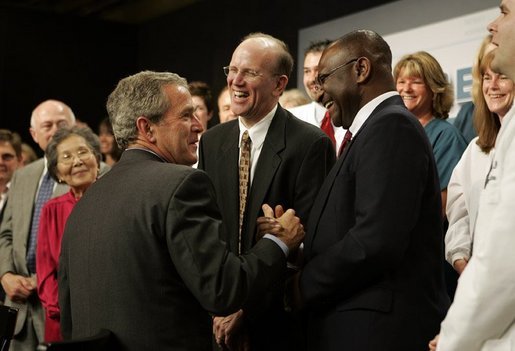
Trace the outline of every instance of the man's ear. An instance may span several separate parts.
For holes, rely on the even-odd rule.
[[[360,83],[366,82],[370,76],[371,72],[371,63],[369,59],[365,57],[360,57],[357,61],[354,67],[354,68],[356,72],[357,82]]]
[[[29,130],[31,135],[33,139],[36,144],[39,144],[37,138],[37,134],[35,130],[33,129],[35,128],[30,127]]]
[[[151,143],[155,143],[155,138],[153,134],[153,130],[152,126],[150,122],[146,117],[141,116],[137,118],[136,122],[136,126],[138,131],[138,135],[145,140],[146,140]]]
[[[274,95],[277,96],[281,96],[281,95],[284,91],[285,90],[288,83],[288,77],[285,75],[280,75],[278,80],[277,81],[276,86],[274,90]]]

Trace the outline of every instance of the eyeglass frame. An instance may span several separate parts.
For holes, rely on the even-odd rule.
[[[263,77],[264,75],[263,73],[250,69],[245,69],[241,70],[234,66],[226,66],[222,67],[224,73],[227,77],[232,73],[236,75],[241,72],[243,74],[244,78],[251,81],[254,80],[259,77]],[[276,73],[272,73],[272,76],[280,76],[283,74]],[[236,70],[236,72],[232,72],[231,68],[237,69]]]
[[[330,76],[338,70],[352,63],[356,62],[361,58],[355,58],[330,70],[328,73],[322,74],[318,74],[315,79],[315,83],[317,87],[322,87],[325,82],[329,76]]]
[[[75,158],[77,158],[81,161],[84,162],[90,159],[94,154],[94,152],[88,148],[83,148],[85,149],[79,149],[77,152],[73,153],[69,153],[68,155],[58,156],[58,163],[60,163],[66,166],[68,166],[73,165]],[[64,156],[68,156],[64,159],[63,158]]]

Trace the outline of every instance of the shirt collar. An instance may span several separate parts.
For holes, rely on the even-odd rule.
[[[370,101],[361,108],[356,115],[356,116],[349,129],[353,136],[358,132],[374,110],[378,105],[387,99],[395,95],[399,95],[397,91],[389,91],[378,96]]]
[[[247,129],[243,124],[241,120],[242,119],[241,115],[238,119],[240,132],[239,139],[239,145],[241,145],[241,141],[244,131],[248,130],[249,136],[252,142],[252,146],[259,148],[263,144],[269,128],[278,107],[277,103],[274,108],[262,119],[250,128]]]

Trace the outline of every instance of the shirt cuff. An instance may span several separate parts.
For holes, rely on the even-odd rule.
[[[281,249],[286,257],[288,257],[289,254],[289,250],[286,244],[280,240],[280,239],[273,235],[270,234],[266,234],[262,237],[268,239],[269,239],[275,242]]]

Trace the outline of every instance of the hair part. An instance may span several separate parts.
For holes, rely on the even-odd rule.
[[[136,121],[139,117],[143,116],[147,118],[153,123],[157,123],[162,120],[164,113],[171,107],[171,103],[167,97],[163,88],[168,85],[178,86],[188,88],[186,80],[175,73],[165,72],[143,71],[125,78],[120,81],[114,91],[109,95],[107,103],[107,109],[110,121],[113,127],[115,138],[121,150],[125,150],[129,145],[137,139],[138,132],[136,125]]]
[[[448,118],[451,109],[454,101],[453,89],[446,76],[441,66],[433,56],[424,51],[420,51],[413,54],[409,54],[402,57],[396,65],[393,72],[394,80],[397,81],[402,70],[403,76],[417,77],[421,78],[433,93],[432,109],[432,113],[435,118],[444,119]]]
[[[61,128],[56,131],[46,149],[47,167],[49,173],[52,178],[58,182],[60,182],[57,171],[58,155],[57,147],[65,140],[72,136],[78,136],[83,138],[95,157],[99,168],[102,156],[100,150],[100,142],[98,137],[89,127],[72,127],[70,128]]]
[[[310,42],[309,46],[305,49],[304,54],[305,59],[307,55],[311,53],[322,53],[332,42],[331,40],[325,39],[326,40],[322,40],[314,41]]]

